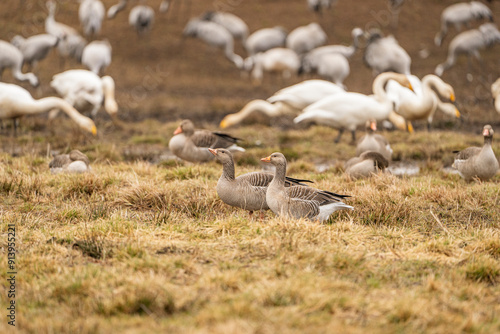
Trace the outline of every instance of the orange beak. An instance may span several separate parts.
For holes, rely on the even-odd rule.
[[[488,129],[484,129],[483,132],[483,136],[489,136],[489,130]]]
[[[271,161],[271,157],[269,155],[268,157],[262,158],[261,161],[266,162],[270,162]]]
[[[374,131],[378,130],[377,129],[377,127],[376,122],[371,122],[370,124],[370,128]]]
[[[216,149],[208,148],[208,149],[215,157],[217,154],[217,150]]]
[[[179,127],[176,127],[178,128],[174,131],[174,135],[176,135],[182,133],[183,131],[180,125]]]

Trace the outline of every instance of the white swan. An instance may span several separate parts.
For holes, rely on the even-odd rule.
[[[105,8],[103,4],[100,0],[82,0],[80,4],[78,13],[80,22],[82,26],[85,36],[91,36],[96,35],[100,32],[105,13]]]
[[[83,65],[93,72],[99,75],[101,73],[111,64],[112,56],[112,48],[107,39],[102,41],[94,41],[90,43],[83,49],[82,56],[81,60]]]
[[[90,71],[78,69],[76,70],[70,70],[54,75],[50,84],[64,100],[81,112],[85,112],[90,110],[90,115],[94,118],[100,108],[104,104],[104,108],[114,122],[118,111],[118,106],[114,97],[115,91],[115,87],[114,80],[109,76],[105,76],[101,78],[96,74]],[[54,118],[58,112],[51,112],[49,117]]]
[[[95,135],[97,131],[95,124],[91,119],[82,115],[74,108],[64,100],[56,97],[48,97],[37,100],[34,99],[28,91],[21,87],[13,84],[0,83],[0,119],[12,119],[26,115],[32,115],[47,112],[53,109],[59,109],[64,112],[83,129]]]
[[[22,81],[29,81],[30,84],[35,87],[39,84],[38,78],[31,72],[27,73],[22,73],[21,69],[23,64],[23,55],[20,50],[13,45],[5,41],[0,40],[0,78],[5,68],[10,68],[15,79]]]
[[[373,29],[367,33],[367,45],[364,51],[363,59],[366,65],[373,70],[374,74],[377,75],[381,73],[390,71],[410,75],[411,58],[405,50],[401,47],[396,39],[391,35],[384,37],[378,29]]]
[[[438,108],[441,101],[439,97],[454,102],[455,96],[453,88],[438,77],[432,74],[423,77],[421,81],[418,77],[412,75],[408,77],[412,85],[413,91],[403,86],[396,82],[391,80],[386,84],[386,91],[389,98],[395,105],[394,111],[405,118],[408,121],[427,119],[427,126],[430,129],[434,114]],[[454,116],[461,117],[459,112],[454,106]],[[447,107],[439,108],[445,112],[449,109]]]
[[[406,75],[390,72],[379,74],[375,79],[372,86],[374,95],[368,96],[360,93],[348,92],[327,97],[316,102],[305,108],[303,113],[294,119],[295,124],[305,121],[311,121],[334,127],[339,129],[339,134],[334,142],[339,142],[344,129],[350,130],[352,134],[353,142],[355,142],[355,131],[358,125],[364,125],[369,119],[384,120],[388,118],[393,109],[393,103],[388,98],[384,88],[385,84],[391,79],[396,81],[405,86],[412,87]]]
[[[224,128],[241,123],[245,119],[256,113],[263,113],[270,117],[277,117],[291,113],[295,115],[299,114],[302,109],[315,102],[327,96],[340,93],[345,92],[343,88],[331,82],[323,80],[307,80],[300,83],[282,89],[277,92],[266,101],[262,100],[253,100],[246,104],[239,112],[225,116],[221,122],[219,127]]]
[[[234,38],[242,39],[241,40],[244,44],[248,36],[249,30],[247,24],[240,18],[232,13],[216,11],[209,11],[202,15],[202,20],[209,21],[216,23],[222,26],[228,30]]]
[[[136,30],[138,35],[142,35],[150,31],[154,22],[154,10],[150,6],[144,5],[137,5],[130,10],[129,17],[129,25],[134,27]]]
[[[278,47],[284,47],[286,42],[287,32],[283,27],[277,26],[272,28],[264,28],[256,31],[251,34],[245,41],[244,46],[249,56],[251,56],[260,52],[264,52],[270,49]]]
[[[286,47],[295,51],[298,55],[308,52],[313,49],[322,45],[326,42],[327,38],[326,34],[319,24],[314,22],[307,25],[298,27],[289,33],[286,40]]]
[[[481,59],[479,50],[489,47],[496,43],[500,43],[500,33],[496,25],[492,23],[484,23],[476,29],[472,29],[461,33],[454,37],[450,43],[448,49],[448,55],[446,61],[438,65],[435,70],[436,75],[442,76],[443,72],[453,66],[455,63],[457,56],[461,54],[466,54],[470,57],[473,56],[479,60]]]

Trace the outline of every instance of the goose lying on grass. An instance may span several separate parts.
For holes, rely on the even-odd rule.
[[[484,143],[483,147],[470,147],[460,151],[453,151],[457,154],[455,160],[452,166],[453,168],[458,170],[459,174],[468,182],[469,182],[476,178],[482,181],[492,178],[497,172],[499,168],[499,163],[492,149],[492,139],[494,132],[491,125],[485,125],[483,129]]]
[[[239,139],[226,134],[201,129],[196,131],[194,125],[190,120],[183,120],[174,133],[174,135],[169,142],[169,149],[178,157],[184,160],[192,162],[206,162],[214,159],[214,155],[209,152],[208,148],[225,148],[231,151],[238,151],[243,152],[246,150],[236,144]]]
[[[380,171],[384,171],[388,167],[389,163],[387,159],[381,154],[377,152],[371,151],[366,151],[359,156],[352,158],[346,162],[345,166],[345,170],[346,174],[353,179],[369,177],[374,174],[376,174]]]
[[[326,221],[332,213],[338,210],[349,209],[354,208],[342,202],[342,199],[350,196],[338,194],[309,187],[285,187],[285,179],[287,162],[285,157],[282,153],[276,152],[261,160],[265,162],[269,162],[276,167],[274,178],[269,185],[266,194],[266,200],[269,207],[276,215],[288,218],[307,218],[313,220]]]
[[[274,177],[272,173],[264,172],[254,172],[248,173],[235,177],[235,170],[234,161],[231,151],[224,149],[215,149],[209,148],[209,150],[223,166],[223,172],[217,184],[217,193],[222,201],[228,205],[241,208],[249,211],[250,216],[257,210],[269,210],[266,200],[266,194],[267,188]],[[313,182],[311,181],[285,177],[285,187],[298,186],[306,186],[301,182]]]
[[[377,129],[377,122],[373,119],[366,122],[366,134],[359,139],[356,150],[356,155],[359,156],[363,153],[367,151],[373,151],[378,153],[382,155],[385,159],[389,161],[391,160],[393,151],[389,143],[386,138],[379,134],[375,133]]]
[[[64,154],[56,155],[53,159],[49,164],[49,167],[52,174],[67,173],[81,173],[86,172],[91,170],[91,167],[89,166],[90,162],[87,156],[78,150],[73,150],[68,154]]]

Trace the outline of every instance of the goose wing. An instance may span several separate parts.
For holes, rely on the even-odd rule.
[[[206,130],[196,130],[194,134],[193,134],[191,138],[194,144],[199,147],[222,148],[227,148],[232,145],[236,143],[239,139],[223,133],[213,132]]]
[[[460,151],[453,151],[453,153],[457,153],[456,157],[454,158],[457,160],[466,160],[480,153],[481,149],[482,148],[476,147],[470,147]]]

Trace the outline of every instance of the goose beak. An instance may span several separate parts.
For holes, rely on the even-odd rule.
[[[455,109],[455,114],[456,118],[460,118],[461,115],[458,109]]]
[[[455,95],[452,93],[450,96],[450,100],[451,102],[455,102]]]
[[[371,122],[373,123],[370,123],[370,128],[374,131],[378,130],[377,129],[377,126],[375,122]]]
[[[182,133],[183,131],[180,125],[179,127],[176,127],[178,128],[174,131],[174,135],[176,135]]]
[[[97,129],[95,125],[93,125],[91,129],[91,133],[95,136],[97,133]]]
[[[216,149],[208,148],[208,149],[210,152],[211,153],[215,156],[217,156],[217,150]]]
[[[269,155],[268,157],[262,158],[261,161],[266,162],[270,162],[271,161],[271,157]]]
[[[483,136],[489,136],[489,130],[488,129],[484,129],[483,132]]]

